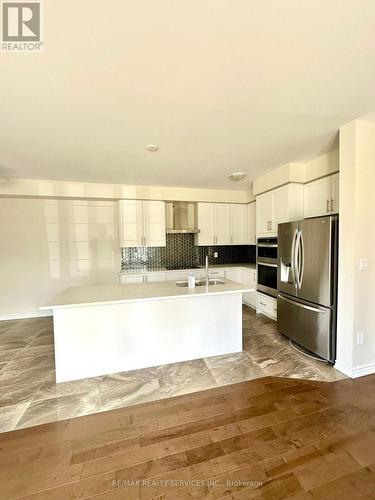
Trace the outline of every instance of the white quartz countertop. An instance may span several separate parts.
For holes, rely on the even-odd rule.
[[[97,285],[78,287],[70,287],[39,308],[43,310],[73,307],[105,305],[140,301],[173,299],[220,294],[239,293],[255,291],[253,289],[232,281],[226,280],[222,280],[225,284],[215,285],[210,285],[207,290],[205,286],[191,288],[177,286],[175,282],[159,282],[139,284],[125,284]]]

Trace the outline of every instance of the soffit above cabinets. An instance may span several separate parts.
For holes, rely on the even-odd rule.
[[[290,183],[306,183],[324,176],[330,175],[339,171],[339,163],[338,150],[335,149],[329,153],[320,156],[306,163],[288,163],[254,180],[253,187],[253,195],[256,196],[260,194]]]

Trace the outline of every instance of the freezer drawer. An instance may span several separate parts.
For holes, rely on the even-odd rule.
[[[334,355],[331,343],[331,328],[333,311],[328,308],[318,306],[278,294],[278,304],[277,302],[278,318],[278,331],[302,347],[329,361],[334,362]]]

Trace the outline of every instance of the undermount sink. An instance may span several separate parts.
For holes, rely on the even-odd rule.
[[[210,279],[208,284],[210,285],[208,286],[214,285],[218,285],[225,284],[225,282],[221,280],[217,279]],[[177,286],[182,287],[188,287],[189,285],[188,281],[177,281],[176,284]],[[205,286],[206,284],[206,280],[198,280],[195,282],[195,286]]]

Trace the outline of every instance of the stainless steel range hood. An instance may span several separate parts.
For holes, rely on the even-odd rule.
[[[166,233],[198,233],[199,231],[196,227],[196,203],[190,202],[176,201],[178,202],[166,202]]]

